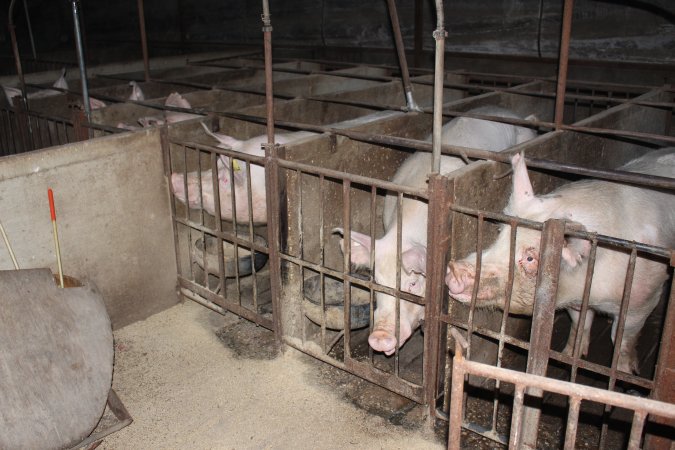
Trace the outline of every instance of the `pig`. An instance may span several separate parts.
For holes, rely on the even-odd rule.
[[[35,99],[44,98],[57,95],[64,93],[54,89],[43,89],[38,91],[26,94],[29,99]],[[11,106],[13,103],[13,98],[17,96],[21,96],[21,89],[2,85],[6,98]],[[66,75],[66,68],[64,67],[59,78],[52,84],[53,88],[68,90],[68,84],[65,77]]]
[[[134,101],[143,101],[145,100],[145,96],[139,85],[136,81],[130,81],[129,84],[132,88],[132,91],[128,99]]]
[[[199,115],[174,111],[164,111],[162,115],[144,117],[138,120],[139,124],[144,127],[148,127],[158,125],[170,124],[201,117],[203,116]],[[178,93],[173,91],[166,99],[164,104],[167,106],[190,109],[192,108],[188,100]]]
[[[427,231],[427,203],[404,197],[402,204],[401,275],[400,290],[420,296],[425,295],[425,286]],[[528,128],[464,117],[454,119],[442,127],[442,144],[485,149],[498,152],[536,137],[536,132]],[[396,338],[396,300],[391,296],[376,291],[376,305],[373,330],[368,339],[369,345],[375,350],[391,355],[404,344],[424,318],[424,307],[405,300],[401,301],[398,340]],[[377,283],[392,288],[396,288],[397,232],[397,200],[395,195],[388,195],[385,199],[383,215],[385,234],[374,242],[375,248],[374,278]],[[391,180],[397,184],[420,188],[425,187],[431,164],[431,154],[427,152],[416,152],[403,163]],[[351,245],[351,264],[358,266],[370,266],[371,237],[353,230],[350,237]],[[475,108],[471,113],[513,118],[521,118],[510,110],[494,106]],[[443,155],[441,159],[441,174],[447,174],[464,166],[464,162],[460,158]],[[344,236],[343,229],[337,227],[334,231]],[[344,244],[342,239],[340,245],[344,252]]]
[[[624,239],[669,248],[675,247],[675,196],[666,192],[600,180],[584,180],[564,185],[548,195],[537,196],[533,193],[523,155],[517,154],[512,159],[513,175],[511,196],[504,213],[540,222],[553,218],[571,221],[580,229]],[[666,264],[638,253],[618,365],[623,372],[637,371],[635,343],[643,324],[658,302],[662,292],[663,283],[668,277]],[[613,317],[612,337],[615,341],[618,318],[629,256],[626,252],[598,245],[589,301],[590,313],[583,327],[581,354],[587,354],[590,326],[595,312]],[[573,325],[565,350],[568,354],[573,350],[591,243],[585,239],[567,238],[561,254],[561,266],[556,306],[569,312]],[[532,315],[540,244],[540,231],[520,227],[517,234],[515,253],[515,271],[510,308],[510,313]],[[504,308],[509,266],[510,226],[505,225],[493,245],[482,252],[482,264],[476,302],[476,306]],[[470,302],[475,281],[475,253],[461,260],[449,262],[445,280],[451,298],[464,303]],[[675,178],[675,147],[651,152],[624,165],[620,170]]]
[[[235,191],[236,215],[237,222],[247,223],[249,219],[248,188],[246,161],[233,159],[232,168],[233,178],[230,180],[230,158],[220,154],[217,160],[217,166],[221,219],[233,221],[232,200],[232,191]],[[202,208],[210,214],[215,215],[215,197],[213,189],[212,170],[187,173],[187,180],[182,173],[172,173],[171,178],[171,189],[176,199],[194,209]],[[252,206],[252,220],[254,224],[263,224],[267,222],[265,179],[264,167],[254,164],[250,166],[251,180]],[[264,156],[264,152],[260,145],[268,141],[266,135],[257,136],[247,140],[239,140],[230,136],[218,133],[214,133],[203,123],[201,123],[208,135],[219,141],[218,147],[235,150],[249,155]],[[287,144],[316,134],[307,132],[295,132],[297,133],[275,134],[275,142],[279,144]]]

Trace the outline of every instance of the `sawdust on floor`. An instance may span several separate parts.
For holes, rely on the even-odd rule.
[[[316,377],[316,364],[295,350],[289,349],[276,357],[263,351],[243,354],[223,340],[222,327],[240,320],[232,315],[222,316],[191,302],[186,302],[115,332],[115,361],[113,387],[134,419],[133,424],[104,439],[101,449],[179,448],[202,449],[437,449],[446,447],[431,433],[424,433],[424,429],[397,426],[377,415],[370,414],[341,397],[330,385],[312,382]],[[260,349],[270,348],[269,342],[261,342]]]

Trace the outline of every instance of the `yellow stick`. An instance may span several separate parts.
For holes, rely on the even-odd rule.
[[[11,258],[14,266],[17,271],[19,267],[13,251],[7,236],[1,222],[0,223],[0,233],[1,233]]]

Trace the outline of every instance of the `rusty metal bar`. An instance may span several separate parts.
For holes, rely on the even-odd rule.
[[[273,319],[275,335],[278,343],[281,344],[283,333],[281,318],[281,293],[280,240],[280,205],[281,201],[280,194],[279,153],[284,151],[277,144],[268,144],[264,145],[265,151],[265,173],[266,191],[268,194],[266,198],[268,218],[268,236],[270,283],[273,311]]]
[[[594,402],[632,410],[637,413],[631,429],[636,431],[630,436],[637,436],[642,428],[642,420],[648,414],[662,418],[675,420],[675,404],[642,398],[569,382],[497,367],[465,359],[463,353],[467,346],[466,341],[456,328],[452,328],[451,332],[456,342],[456,350],[453,365],[453,377],[459,371],[458,377],[463,385],[463,374],[471,374],[490,379],[497,379],[515,385],[517,394],[518,390],[526,387],[554,393],[578,399],[585,399]],[[456,439],[458,424],[462,420],[453,420],[461,416],[461,403],[453,399],[451,414],[449,441],[448,449],[459,449],[459,438]],[[515,440],[511,439],[509,448],[518,448]],[[512,424],[512,436],[515,429]],[[458,389],[453,382],[453,389]],[[457,446],[453,445],[457,439]],[[514,420],[517,418],[514,411]],[[570,428],[568,424],[568,433]]]
[[[569,54],[569,48],[572,24],[573,0],[565,0],[563,9],[562,30],[562,35],[560,40],[559,67],[558,74],[554,121],[557,129],[563,124],[564,104],[567,79]]]
[[[578,422],[581,399],[576,396],[570,396],[569,406],[564,446],[564,450],[574,450],[577,431]]]
[[[422,65],[423,44],[424,28],[424,2],[421,0],[415,0],[414,27],[414,57],[415,55],[414,63],[417,68]]]
[[[618,181],[653,187],[675,190],[675,179],[664,177],[614,170],[590,169],[572,164],[561,163],[543,159],[527,158],[526,161],[529,168],[538,168],[580,175],[613,181]],[[340,129],[319,125],[302,124],[294,122],[276,120],[276,125],[281,127],[316,132],[325,132],[348,137],[354,140],[382,145],[403,146],[422,151],[431,151],[432,146],[430,142],[392,136],[376,134],[352,130]],[[483,150],[451,145],[441,145],[442,153],[450,155],[476,159],[491,160],[510,164],[510,155]],[[223,116],[258,123],[265,123],[263,118],[235,113],[217,113]],[[491,121],[494,116],[487,116],[459,113],[458,116],[473,117]],[[614,132],[602,130],[605,134],[627,135],[645,135],[645,133]],[[595,129],[569,126],[565,128],[591,132]],[[664,140],[671,140],[675,141],[675,137],[663,137]],[[507,121],[499,119],[499,122],[507,123]]]
[[[453,359],[449,422],[448,443],[447,450],[459,450],[461,442],[461,429],[463,421],[463,403],[464,391],[465,373],[463,364],[464,360],[464,353],[463,348],[467,348],[468,344],[459,331],[455,328],[450,328],[450,333],[455,341],[455,353]]]
[[[393,31],[394,39],[399,61],[400,68],[403,82],[406,100],[407,105],[410,111],[418,111],[419,107],[416,103],[413,96],[413,91],[410,79],[405,51],[405,48],[401,34],[395,0],[387,0],[388,9]]]
[[[25,78],[24,77],[18,44],[16,36],[16,29],[13,18],[14,7],[16,0],[11,0],[10,3],[8,13],[8,27],[10,34],[12,49],[14,56],[17,73],[19,80],[22,94],[21,96],[25,111],[29,109],[27,97]]]
[[[564,244],[564,234],[565,226],[564,221],[556,219],[549,219],[544,224],[541,239],[541,246],[539,266],[537,273],[532,324],[532,330],[530,338],[531,344],[527,362],[527,373],[544,376],[548,365],[549,353],[556,304],[561,255]],[[521,440],[516,444],[536,448],[537,433],[541,411],[539,407],[541,401],[535,401],[525,407]],[[529,388],[528,396],[540,398],[542,394],[542,390]]]
[[[675,346],[673,345],[675,340],[675,277],[671,282],[669,299],[668,300],[667,309],[664,315],[664,321],[661,341],[654,378],[655,386],[650,395],[651,398],[670,403],[675,403]],[[645,448],[649,450],[667,450],[671,448],[672,440],[665,437],[651,434],[647,434],[645,441]],[[675,426],[675,420],[668,421],[654,420],[652,421],[672,427]],[[675,252],[673,252],[670,261],[670,267],[675,266]]]
[[[343,213],[342,218],[344,232],[343,241],[343,273],[350,273],[352,240],[351,239],[351,203],[350,194],[351,184],[349,180],[344,180],[342,184]],[[351,357],[351,334],[350,330],[351,318],[351,281],[346,277],[343,281],[344,302],[343,307],[344,345],[344,357],[347,362]]]
[[[429,179],[429,200],[428,209],[426,279],[424,323],[424,372],[423,381],[426,391],[426,403],[429,409],[429,418],[433,417],[437,394],[440,351],[441,347],[440,342],[441,329],[439,319],[442,309],[445,287],[444,283],[445,271],[445,257],[449,239],[449,223],[450,205],[453,197],[452,184],[448,178],[437,174],[432,174]]]
[[[150,81],[150,74],[149,63],[148,50],[146,28],[144,9],[144,0],[138,0],[137,5],[139,16],[139,23],[141,39],[142,53],[143,57],[144,69],[145,81],[148,82]]]

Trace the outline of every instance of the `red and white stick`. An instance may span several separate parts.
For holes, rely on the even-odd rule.
[[[64,283],[62,267],[59,243],[57,229],[55,209],[54,203],[53,192],[51,188],[49,188],[48,191],[49,204],[52,224],[53,226],[53,231],[55,247],[56,252],[58,269],[60,285],[61,288],[64,288]]]

